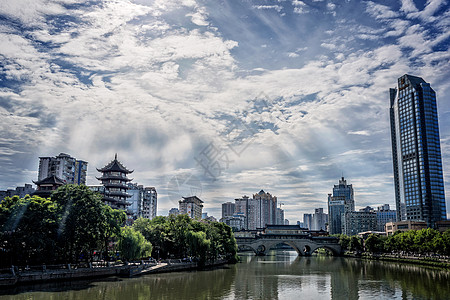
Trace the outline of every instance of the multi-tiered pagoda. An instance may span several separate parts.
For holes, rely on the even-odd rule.
[[[116,153],[114,160],[101,169],[96,168],[100,172],[102,172],[102,176],[96,178],[101,181],[104,188],[104,190],[100,192],[102,193],[104,202],[110,206],[115,209],[120,209],[125,210],[130,203],[126,201],[131,195],[127,193],[127,183],[133,179],[127,178],[127,174],[133,173],[133,170],[130,171],[117,160],[117,155]]]

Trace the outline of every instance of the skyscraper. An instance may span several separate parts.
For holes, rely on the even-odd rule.
[[[329,229],[330,234],[338,234],[343,233],[343,229],[344,223],[345,213],[349,212],[354,211],[354,193],[353,188],[351,184],[347,185],[346,181],[343,176],[339,181],[339,185],[334,185],[332,194],[328,194],[328,207]]]
[[[428,226],[432,227],[436,221],[446,220],[446,210],[441,155],[436,98],[434,90],[422,78],[409,75],[404,75],[398,79],[398,88],[390,89],[390,118],[394,176],[395,193],[397,212],[397,221],[408,220],[421,220],[426,221]]]

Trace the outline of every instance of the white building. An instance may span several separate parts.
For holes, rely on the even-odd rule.
[[[202,217],[203,201],[196,196],[191,196],[189,197],[184,197],[182,198],[184,199],[179,201],[179,213],[182,214],[186,214],[190,217],[196,219],[201,219]]]
[[[152,219],[156,217],[157,209],[157,192],[155,188],[156,187],[145,187],[144,189],[143,198],[143,202],[141,211],[141,215],[143,218]]]
[[[328,214],[327,214],[323,212],[323,208],[316,208],[312,218],[312,230],[326,230],[326,225],[328,222]]]
[[[65,153],[61,153],[55,157],[40,157],[38,175],[38,180],[42,180],[50,176],[54,175],[63,180],[67,184],[86,184],[87,161],[78,160]]]

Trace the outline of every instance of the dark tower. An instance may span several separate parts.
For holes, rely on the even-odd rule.
[[[434,227],[436,221],[445,220],[446,216],[445,198],[441,155],[436,97],[434,90],[422,78],[409,75],[404,75],[398,79],[398,89],[390,89],[390,114],[392,149],[393,157],[394,183],[397,211],[397,221],[408,220],[421,220],[426,221],[429,227]]]

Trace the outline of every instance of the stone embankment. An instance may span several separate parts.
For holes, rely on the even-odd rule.
[[[446,256],[438,255],[426,255],[403,253],[385,253],[381,254],[373,253],[358,253],[346,252],[343,256],[350,257],[366,259],[385,261],[397,262],[429,266],[444,268],[450,268],[450,257]]]
[[[138,263],[114,264],[90,264],[82,267],[78,266],[64,265],[31,267],[19,268],[14,266],[6,269],[0,269],[0,287],[11,287],[15,285],[43,282],[66,281],[90,278],[97,278],[113,276],[121,276],[130,277],[148,274],[177,271],[194,270],[206,267],[211,267],[226,264],[227,260],[219,260],[208,263],[204,266],[199,266],[197,262],[186,262],[172,259],[161,262],[142,261]]]

